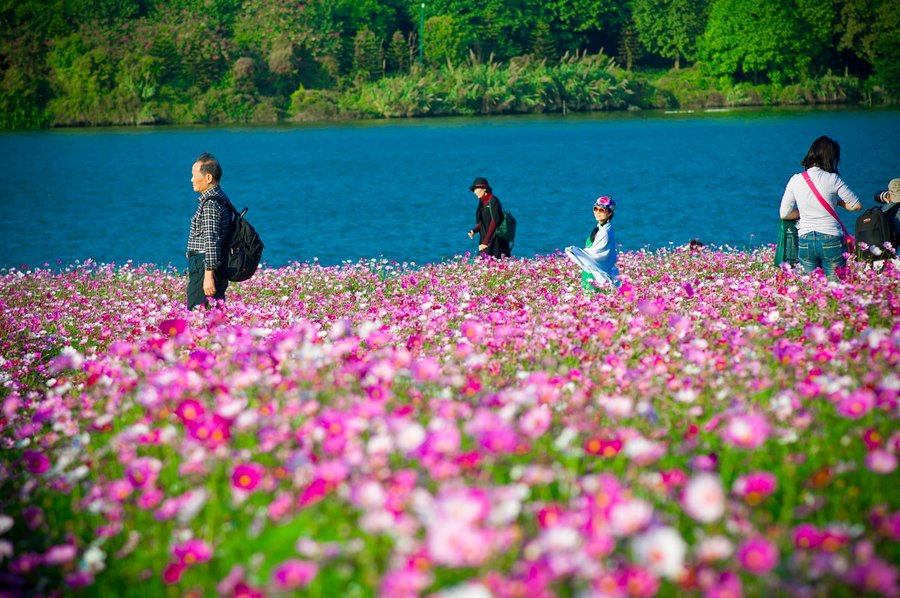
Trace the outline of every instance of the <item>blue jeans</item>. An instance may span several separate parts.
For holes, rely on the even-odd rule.
[[[798,255],[799,261],[806,272],[811,272],[820,267],[824,270],[827,277],[835,278],[835,267],[843,267],[847,264],[844,256],[845,248],[842,236],[827,235],[819,232],[811,232],[798,237]]]

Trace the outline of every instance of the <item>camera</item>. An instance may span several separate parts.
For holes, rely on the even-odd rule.
[[[874,196],[874,200],[876,203],[880,203],[884,204],[891,203],[890,194],[888,190],[877,192]]]

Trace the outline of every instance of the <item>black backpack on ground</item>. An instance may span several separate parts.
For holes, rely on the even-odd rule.
[[[246,207],[239,213],[232,204],[228,201],[227,206],[232,212],[232,221],[223,244],[220,270],[229,281],[236,282],[242,282],[252,277],[258,267],[263,251],[264,245],[259,235],[254,228],[244,217],[248,210]]]
[[[884,243],[889,242],[897,252],[899,239],[892,222],[900,204],[895,204],[886,210],[878,206],[867,209],[857,218],[855,225],[855,235],[857,251],[857,260],[876,261],[894,257],[892,253],[884,248]],[[870,247],[881,248],[881,252],[876,255],[877,251],[873,253]],[[861,248],[862,243],[868,246],[865,250]]]

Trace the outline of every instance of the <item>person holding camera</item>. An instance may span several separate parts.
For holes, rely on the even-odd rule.
[[[891,229],[894,239],[900,239],[900,209],[897,208],[897,204],[900,204],[900,179],[891,179],[886,191],[880,191],[875,194],[875,203],[885,204],[881,211],[886,213],[891,224]],[[894,251],[900,251],[900,247],[894,247]]]

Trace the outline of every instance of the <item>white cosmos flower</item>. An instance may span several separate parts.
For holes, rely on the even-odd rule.
[[[646,567],[655,574],[671,579],[677,579],[684,570],[684,562],[687,545],[676,529],[669,527],[659,527],[640,535],[634,539],[632,547],[635,560]]]
[[[707,473],[702,473],[691,479],[686,486],[681,500],[682,506],[687,514],[699,522],[706,523],[715,521],[723,516],[725,508],[725,494],[718,476]]]

